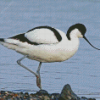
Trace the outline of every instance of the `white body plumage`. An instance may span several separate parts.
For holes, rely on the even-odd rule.
[[[30,31],[26,33],[24,33],[24,35],[28,40],[32,42],[39,43],[39,45],[36,45],[25,42],[23,42],[19,40],[14,38],[8,38],[3,40],[6,42],[2,42],[0,43],[10,49],[12,49],[24,55],[27,55],[28,58],[39,61],[40,62],[60,62],[68,59],[74,55],[78,49],[79,45],[79,37],[82,37],[81,33],[76,28],[75,30],[71,32],[71,41],[67,39],[66,34],[63,32],[57,29],[56,29],[62,38],[59,42],[55,36],[55,32],[54,34],[50,29],[41,28],[43,29],[37,29]]]

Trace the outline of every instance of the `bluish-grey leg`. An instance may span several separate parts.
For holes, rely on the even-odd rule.
[[[40,70],[42,62],[40,62],[36,73],[31,70],[22,64],[21,63],[22,60],[26,58],[27,58],[26,54],[25,56],[21,58],[18,60],[17,61],[18,64],[22,67],[30,72],[36,76],[36,83],[39,88],[42,89],[41,84],[41,83]]]

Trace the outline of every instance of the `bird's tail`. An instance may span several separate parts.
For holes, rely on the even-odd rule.
[[[4,45],[2,44],[5,42],[4,38],[0,38],[0,44]]]
[[[24,43],[16,39],[10,38],[5,38],[7,39],[1,38],[0,39],[0,44],[10,49],[12,49],[17,51],[23,49],[21,48],[26,48],[28,46],[27,43]]]
[[[20,42],[19,40],[10,38],[4,39],[5,38],[0,38],[0,44],[10,49],[12,49],[22,54],[28,55],[27,54],[27,49],[26,51],[27,48],[25,47],[29,46],[31,46],[26,43]]]
[[[4,38],[0,38],[0,44],[3,45],[5,41],[4,42]]]
[[[2,38],[0,38],[0,42],[4,42],[4,39]]]
[[[9,39],[0,38],[0,44],[10,49],[14,49],[14,51],[17,47],[17,42],[12,39],[8,38]]]

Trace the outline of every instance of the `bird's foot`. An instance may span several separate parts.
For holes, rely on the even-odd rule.
[[[42,89],[41,84],[41,79],[40,75],[36,75],[36,82],[37,86],[41,89],[40,90]]]

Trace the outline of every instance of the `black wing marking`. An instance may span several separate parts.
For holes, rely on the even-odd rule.
[[[35,30],[36,29],[40,29],[44,28],[48,29],[52,31],[56,37],[59,42],[60,40],[61,42],[62,38],[58,31],[55,29],[49,26],[38,26],[40,27],[36,27],[28,31],[27,32],[27,33]],[[9,38],[16,39],[22,42],[26,42],[33,45],[40,45],[41,43],[32,42],[28,40],[25,36],[25,33],[21,33],[23,34],[20,34]]]
[[[26,42],[33,45],[40,45],[38,43],[29,41],[25,36],[25,33],[21,33],[23,34],[20,34],[9,38],[16,39],[22,42]]]

